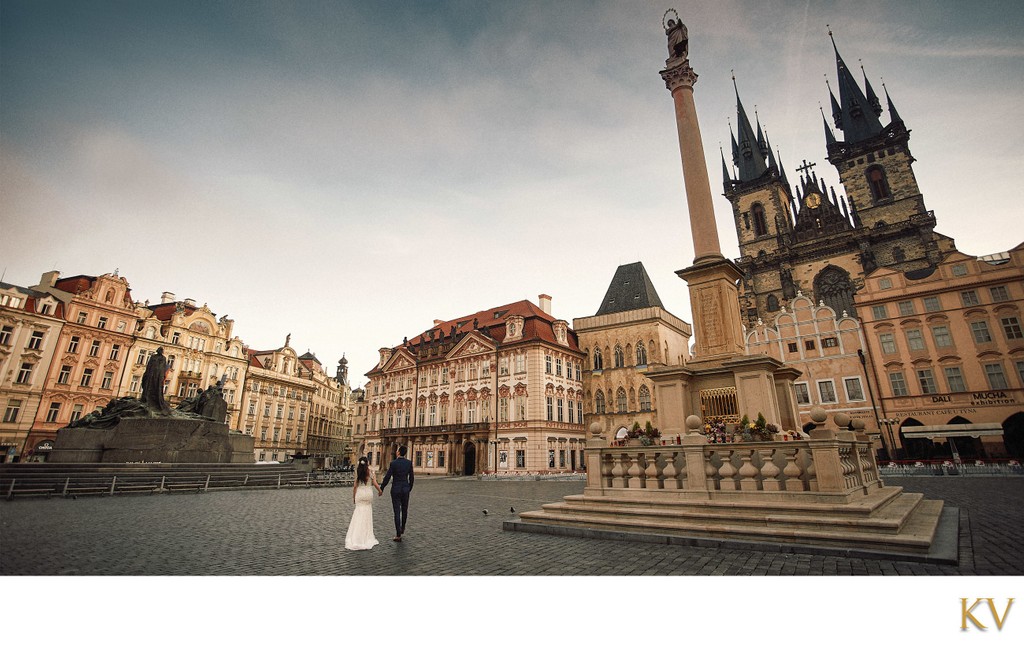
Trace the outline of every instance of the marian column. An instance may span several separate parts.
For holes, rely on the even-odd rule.
[[[743,277],[739,268],[721,253],[705,157],[693,97],[693,87],[698,77],[689,64],[687,28],[675,17],[664,25],[668,41],[669,57],[666,61],[666,68],[660,73],[673,97],[691,231],[695,257],[692,266],[676,273],[688,283],[695,341],[693,361],[743,355],[745,351],[739,306],[737,282]]]

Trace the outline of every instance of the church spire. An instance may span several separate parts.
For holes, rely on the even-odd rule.
[[[886,96],[888,113],[890,118],[890,123],[902,123],[902,119],[898,113],[888,93],[886,86],[883,81],[883,88]]]
[[[824,131],[825,132],[826,144],[827,147],[832,145],[836,143],[835,137],[831,129],[828,124],[827,120],[821,107],[819,107],[822,115]]]
[[[882,111],[879,99],[875,93],[867,77],[862,64],[860,65],[865,85],[865,90],[868,102],[876,116],[880,116]]]
[[[723,185],[726,192],[730,190],[732,186],[732,181],[730,172],[727,166],[721,146],[720,147],[721,161],[722,165]]]
[[[837,124],[838,128],[842,129],[844,135],[843,140],[848,143],[858,142],[878,135],[882,130],[882,126],[875,111],[875,107],[859,86],[839,53],[830,29],[829,35],[833,45],[836,57],[839,92],[839,108],[841,112],[841,124]],[[835,99],[833,95],[833,107],[835,111]]]
[[[738,170],[738,181],[744,182],[759,178],[768,169],[762,151],[763,134],[755,134],[741,102],[736,84],[735,76],[733,76],[734,89],[736,94],[738,130],[738,159],[736,163]]]

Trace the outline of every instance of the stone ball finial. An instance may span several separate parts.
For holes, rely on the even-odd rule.
[[[688,431],[699,431],[704,423],[701,418],[695,415],[691,415],[686,418],[685,423]]]
[[[833,420],[837,426],[844,429],[848,427],[853,419],[845,412],[841,412],[834,415]]]
[[[820,407],[815,407],[811,409],[809,414],[812,421],[819,425],[824,423],[827,418],[827,414],[825,410]]]
[[[853,418],[850,426],[852,430],[859,431],[864,430],[866,425],[864,420],[859,418]]]
[[[603,430],[603,425],[599,421],[595,421],[591,423],[589,428],[590,432],[595,436],[599,436]]]

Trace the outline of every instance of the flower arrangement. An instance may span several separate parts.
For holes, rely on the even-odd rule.
[[[732,442],[734,437],[730,434],[728,425],[724,420],[716,418],[705,422],[704,427],[704,433],[709,444]]]

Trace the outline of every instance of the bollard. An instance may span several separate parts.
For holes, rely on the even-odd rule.
[[[204,492],[208,490],[208,488],[210,480],[210,475],[208,474],[204,487]]]
[[[112,477],[112,481],[109,493],[110,496],[113,496],[115,490],[116,480],[117,479],[116,475]]]
[[[162,492],[164,491],[164,487],[166,475],[161,477],[160,491]]]
[[[70,477],[67,477],[63,488],[62,496],[67,496],[68,489],[70,480]]]

